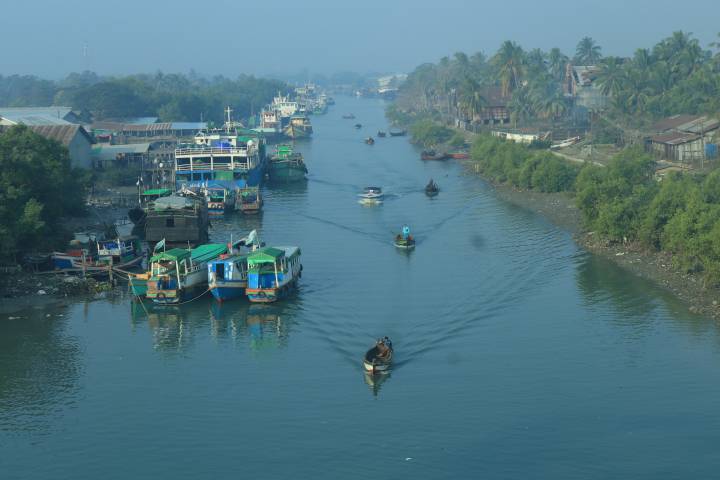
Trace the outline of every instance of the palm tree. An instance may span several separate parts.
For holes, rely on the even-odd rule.
[[[480,84],[475,80],[469,76],[466,76],[461,84],[459,99],[459,108],[465,113],[467,118],[471,121],[475,118],[476,114],[480,113],[487,104],[486,100],[482,95],[480,91]]]
[[[525,55],[523,50],[517,43],[510,41],[505,41],[491,61],[497,70],[497,75],[501,85],[503,95],[507,96],[520,86],[522,79],[525,74]]]
[[[547,58],[549,71],[555,80],[561,80],[565,74],[566,65],[567,65],[569,58],[561,52],[559,48],[552,48],[548,54]]]
[[[529,76],[534,76],[544,74],[547,70],[547,66],[546,59],[547,55],[540,48],[536,48],[527,53],[526,59],[526,63],[529,71]]]
[[[533,102],[529,94],[527,89],[519,89],[514,92],[508,107],[510,111],[514,126],[517,127],[518,121],[525,121],[533,117],[535,113],[533,106]]]
[[[625,80],[625,73],[622,62],[618,57],[609,57],[603,60],[603,61],[598,74],[596,80],[601,89],[602,94],[606,96],[616,96],[623,88]]]
[[[577,46],[576,50],[575,63],[582,65],[594,65],[598,63],[602,57],[601,52],[601,47],[590,37],[585,37],[580,40]]]

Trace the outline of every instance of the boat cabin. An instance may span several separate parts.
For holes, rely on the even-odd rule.
[[[301,269],[300,258],[301,253],[299,247],[265,247],[249,255],[247,259],[248,265],[248,287],[254,289],[277,288],[293,280],[294,276],[298,275]]]

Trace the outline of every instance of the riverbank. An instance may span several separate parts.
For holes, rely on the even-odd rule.
[[[671,253],[650,251],[636,244],[612,243],[583,228],[581,211],[576,207],[574,197],[567,192],[553,193],[544,193],[532,190],[523,190],[507,185],[490,182],[474,169],[472,161],[467,161],[466,168],[468,174],[480,176],[492,186],[500,199],[539,214],[555,225],[570,232],[579,246],[591,253],[607,259],[631,273],[654,283],[666,289],[688,306],[690,312],[710,317],[714,319],[720,319],[720,290],[716,288],[708,289],[704,287],[702,279],[696,275],[685,273],[674,267]]]

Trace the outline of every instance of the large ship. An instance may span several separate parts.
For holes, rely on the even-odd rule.
[[[176,188],[197,191],[203,188],[219,186],[232,190],[249,186],[260,186],[264,175],[266,166],[265,151],[265,137],[257,132],[243,128],[240,124],[231,121],[231,110],[228,106],[226,110],[226,123],[222,129],[199,132],[194,139],[194,143],[180,143],[175,150],[175,176]]]

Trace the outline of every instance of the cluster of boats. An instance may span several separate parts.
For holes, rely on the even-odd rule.
[[[192,248],[172,248],[166,250],[164,242],[158,245],[149,261],[148,270],[142,273],[129,275],[130,288],[135,296],[141,299],[145,298],[159,305],[178,305],[195,299],[209,291],[218,301],[226,301],[245,297],[252,303],[271,303],[288,296],[295,290],[302,274],[301,251],[299,247],[272,247],[260,242],[256,232],[252,231],[248,236],[229,244],[209,243]]]
[[[313,133],[313,129],[309,116],[326,114],[329,105],[334,105],[334,99],[319,91],[315,85],[310,84],[296,88],[294,98],[278,93],[271,103],[260,112],[259,127],[253,129],[271,139],[286,137],[292,139],[298,139],[310,137]]]

